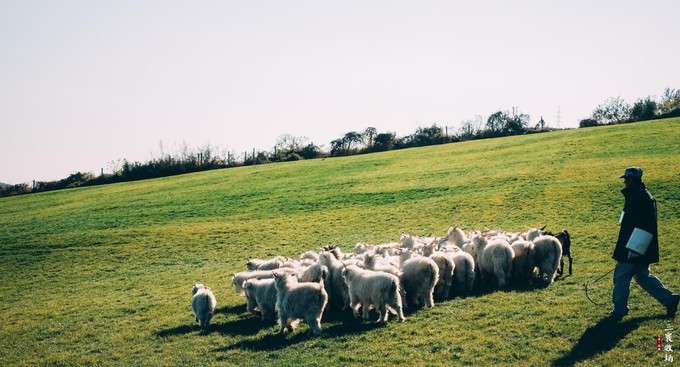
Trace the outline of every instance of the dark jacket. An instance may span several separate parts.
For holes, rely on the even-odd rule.
[[[612,258],[620,262],[649,264],[659,262],[659,256],[657,221],[656,201],[648,190],[646,190],[645,184],[641,182],[637,185],[626,188],[621,191],[625,199],[624,212],[617,242]],[[654,235],[644,255],[634,258],[628,259],[628,251],[625,247],[635,227],[637,227]]]

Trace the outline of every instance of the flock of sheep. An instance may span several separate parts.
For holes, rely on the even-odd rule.
[[[231,283],[237,294],[245,296],[247,311],[261,315],[262,320],[278,321],[280,335],[287,331],[292,332],[301,320],[308,324],[313,335],[321,334],[321,319],[325,309],[342,310],[351,309],[357,319],[361,308],[363,319],[368,319],[372,309],[379,314],[377,322],[386,323],[391,312],[401,321],[405,320],[403,309],[409,307],[434,306],[434,299],[443,300],[455,295],[468,293],[476,286],[506,287],[511,282],[526,284],[538,281],[546,285],[552,283],[557,273],[562,274],[564,266],[562,256],[569,257],[569,274],[571,271],[570,236],[566,230],[554,235],[537,228],[521,233],[494,231],[474,231],[467,234],[458,227],[451,227],[445,237],[421,237],[402,234],[400,242],[378,245],[357,244],[352,254],[345,254],[338,246],[326,247],[320,252],[306,251],[297,259],[290,259],[280,256],[267,260],[251,259],[246,262],[247,270],[233,275]],[[200,328],[208,328],[217,302],[210,288],[197,283],[193,288],[192,309]]]

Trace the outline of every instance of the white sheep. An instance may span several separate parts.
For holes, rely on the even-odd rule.
[[[314,335],[321,335],[321,318],[328,301],[328,295],[325,289],[322,281],[318,283],[299,283],[295,277],[287,273],[276,272],[274,276],[274,282],[277,293],[276,308],[278,312],[279,334],[283,334],[286,329],[292,332],[300,319],[310,325],[310,332]]]
[[[346,283],[342,277],[342,271],[345,265],[330,252],[322,252],[319,257],[319,264],[328,268],[329,272],[328,277],[328,282],[331,286],[328,291],[333,307],[338,307],[341,311],[349,307],[349,295]]]
[[[262,279],[273,278],[274,274],[274,270],[267,270],[263,271],[245,271],[233,274],[231,280],[231,284],[234,288],[235,292],[239,295],[245,295],[245,292],[243,288],[243,284],[246,280],[251,279]],[[287,268],[282,268],[277,271],[283,271],[293,273],[297,272],[295,269]]]
[[[443,240],[448,244],[454,243],[457,247],[462,248],[466,244],[470,242],[470,240],[465,234],[459,227],[452,227],[448,230],[447,235]],[[440,247],[444,245],[440,243]]]
[[[249,259],[246,263],[246,267],[249,271],[264,270],[271,270],[280,268],[286,260],[286,258],[282,256],[277,256],[269,260],[257,259]]]
[[[473,246],[476,250],[481,279],[479,279],[483,282],[489,279],[495,279],[498,286],[502,288],[506,286],[512,274],[512,261],[514,256],[514,252],[512,248],[506,240],[501,238],[493,239],[489,241],[485,238],[481,236],[474,236],[472,239]]]
[[[527,241],[532,241],[540,236],[545,235],[545,227],[541,228],[533,228],[528,230],[524,235]]]
[[[438,267],[439,273],[439,278],[434,290],[434,297],[439,300],[442,300],[448,298],[453,284],[453,277],[455,265],[451,252],[435,251],[438,243],[434,242],[423,246],[423,256],[427,256],[434,260]]]
[[[376,271],[380,271],[384,272],[389,273],[398,277],[401,275],[401,271],[398,267],[381,257],[375,254],[367,253],[364,261],[364,265],[366,269]]]
[[[413,306],[417,306],[423,303],[429,307],[434,307],[434,302],[433,295],[435,287],[439,279],[439,269],[434,260],[428,257],[420,256],[413,256],[402,262],[402,275],[400,279],[402,287],[406,293],[407,303],[409,307]],[[403,254],[411,252],[407,250],[402,253],[404,259],[407,255]]]
[[[469,292],[473,289],[476,277],[475,268],[475,261],[472,255],[464,251],[452,252],[453,261],[455,265],[454,269],[453,280],[455,287],[458,292]]]
[[[305,251],[300,257],[301,262],[305,260],[312,260],[313,262],[317,262],[319,259],[319,253],[312,251]]]
[[[200,328],[204,329],[208,328],[212,317],[213,317],[216,306],[216,300],[213,293],[210,288],[202,284],[195,284],[192,288],[192,299],[191,303],[193,312]]]
[[[378,322],[382,323],[387,322],[390,309],[396,313],[400,321],[405,321],[400,293],[400,283],[399,278],[389,273],[367,270],[362,269],[355,265],[350,265],[343,269],[342,276],[348,287],[350,299],[350,306],[355,317],[358,317],[358,311],[359,307],[363,307],[363,319],[368,319],[369,311],[372,307],[376,309],[379,314]]]
[[[246,306],[248,312],[255,313],[259,310],[262,320],[275,320],[276,313],[275,309],[277,297],[277,292],[274,283],[274,279],[271,278],[267,279],[250,279],[243,283],[243,287],[245,291],[246,299]]]
[[[562,254],[562,246],[558,239],[553,236],[547,235],[543,235],[533,240],[535,247],[535,258],[534,262],[539,272],[539,278],[546,283],[549,284],[553,282],[556,273],[558,269]]]
[[[516,282],[523,283],[530,283],[533,276],[535,265],[534,263],[535,259],[535,246],[533,242],[521,239],[510,243],[515,255],[513,259],[512,277]]]

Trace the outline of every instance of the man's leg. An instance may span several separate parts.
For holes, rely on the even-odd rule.
[[[659,279],[650,273],[649,265],[640,265],[635,272],[634,277],[637,283],[648,293],[663,305],[667,307],[671,305],[675,300],[673,293],[665,287]]]
[[[636,270],[636,264],[617,262],[615,267],[613,280],[614,284],[612,296],[612,300],[614,305],[613,313],[620,315],[627,315],[629,310],[628,305],[628,301],[630,290],[630,282]]]

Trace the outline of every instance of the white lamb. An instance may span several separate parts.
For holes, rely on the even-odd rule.
[[[527,284],[531,282],[535,266],[534,262],[535,260],[535,246],[533,242],[524,240],[516,240],[511,245],[515,255],[513,259],[512,276],[515,282]]]
[[[402,275],[400,279],[402,287],[406,293],[407,303],[409,307],[413,306],[417,306],[423,303],[428,307],[434,307],[434,301],[433,296],[435,287],[439,279],[439,269],[434,260],[428,257],[420,256],[413,256],[402,262]],[[402,253],[402,256],[406,257],[410,256]],[[410,252],[406,249],[405,253]]]
[[[506,240],[499,238],[488,241],[483,236],[475,236],[472,240],[473,247],[475,247],[478,258],[478,263],[482,282],[493,278],[501,289],[506,286],[512,274],[512,261],[514,256],[514,252],[512,248]]]
[[[321,335],[321,328],[320,324],[323,313],[328,301],[328,295],[324,287],[323,282],[315,283],[299,283],[295,277],[289,274],[276,272],[274,280],[277,293],[276,309],[278,312],[279,334],[283,334],[286,329],[292,332],[296,326],[300,319],[310,325],[310,332],[314,335]]]
[[[250,279],[243,283],[243,287],[245,291],[247,312],[255,313],[259,310],[262,320],[275,320],[276,313],[275,308],[277,297],[277,292],[275,286],[274,279]]]
[[[202,284],[195,284],[192,288],[192,310],[198,323],[200,328],[204,329],[208,328],[212,317],[213,317],[216,306],[216,300],[213,293],[210,288]]]
[[[342,275],[348,287],[350,299],[350,305],[355,317],[358,317],[358,311],[359,307],[363,307],[363,319],[368,319],[368,315],[371,307],[375,308],[379,314],[378,322],[382,323],[387,322],[389,310],[393,310],[397,315],[400,321],[405,321],[400,293],[399,278],[391,274],[387,273],[361,269],[355,265],[351,265],[343,269]]]
[[[555,274],[559,266],[562,254],[562,246],[558,239],[553,236],[547,235],[543,235],[533,240],[535,247],[535,258],[534,262],[539,272],[539,278],[546,283],[549,284],[554,281]]]
[[[456,286],[456,290],[461,293],[464,292],[469,292],[473,289],[476,277],[475,268],[475,262],[472,255],[463,251],[453,252],[452,255],[455,266],[454,268],[453,281]]]
[[[277,256],[269,260],[257,259],[249,259],[246,263],[246,267],[249,271],[264,270],[271,270],[280,268],[286,260],[286,258],[282,256]]]

